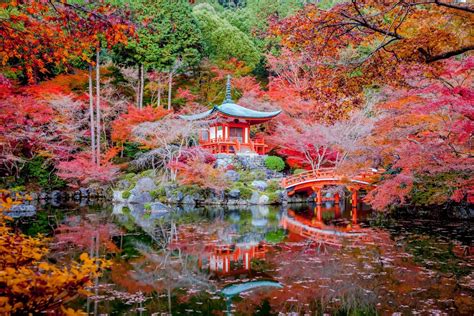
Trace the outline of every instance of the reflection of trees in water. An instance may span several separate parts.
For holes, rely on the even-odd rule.
[[[156,225],[155,233],[153,238],[155,242],[156,247],[152,247],[142,244],[137,244],[137,247],[143,257],[133,262],[133,270],[131,273],[131,277],[142,284],[149,286],[159,293],[165,293],[168,301],[168,312],[172,314],[172,294],[173,290],[183,288],[200,291],[211,288],[208,275],[198,269],[197,259],[188,254],[182,252],[180,248],[171,247],[171,244],[177,241],[176,224],[172,221],[158,221]]]

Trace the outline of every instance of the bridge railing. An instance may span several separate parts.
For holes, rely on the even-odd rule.
[[[282,187],[286,188],[302,183],[319,179],[328,178],[341,180],[348,177],[347,175],[337,172],[335,168],[321,168],[316,171],[308,171],[295,175],[284,178],[281,182]],[[361,172],[356,176],[352,177],[351,176],[351,180],[358,180],[360,181],[373,182],[374,175],[378,175],[382,172],[378,171],[369,170]]]
[[[334,177],[336,175],[335,168],[321,168],[316,171],[313,171],[313,170],[300,173],[299,174],[287,177],[282,180],[281,185],[284,187],[288,187],[293,185],[296,184],[312,180],[316,178],[330,177]]]

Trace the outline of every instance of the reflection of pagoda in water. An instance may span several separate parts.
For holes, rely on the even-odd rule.
[[[198,263],[200,269],[206,269],[220,276],[229,276],[234,275],[247,274],[251,272],[251,260],[256,259],[265,260],[265,255],[267,251],[267,246],[263,243],[259,243],[254,245],[241,245],[237,244],[217,245],[213,245],[206,247],[206,251],[199,256]]]

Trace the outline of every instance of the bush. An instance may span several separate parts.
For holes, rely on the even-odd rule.
[[[268,156],[265,160],[265,165],[268,169],[280,172],[281,171],[285,168],[285,163],[282,158],[278,157],[279,156]]]
[[[266,190],[264,191],[270,192],[274,192],[280,189],[280,185],[278,181],[274,180],[272,180],[267,182],[268,186]]]
[[[145,203],[144,206],[144,210],[150,211],[151,209],[151,204],[149,203]]]
[[[294,171],[293,169],[293,174],[296,175],[300,174],[307,171],[308,170],[302,169],[295,169]]]
[[[253,193],[253,190],[247,187],[241,187],[240,189],[239,187],[240,193],[240,198],[244,200],[247,200],[251,198]]]
[[[158,200],[164,197],[166,197],[166,191],[164,187],[159,187],[158,189],[150,192],[151,197],[154,199],[158,199]]]
[[[126,191],[122,192],[122,198],[124,199],[128,199],[130,197],[131,193],[130,191]]]
[[[46,161],[43,157],[38,156],[33,159],[26,164],[26,170],[28,174],[27,176],[37,181],[37,182],[42,188],[49,189],[58,189],[63,188],[67,183],[55,175],[53,171],[53,167],[50,162]]]

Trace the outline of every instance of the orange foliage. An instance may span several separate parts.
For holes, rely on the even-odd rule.
[[[150,122],[157,121],[165,116],[170,112],[162,108],[154,108],[150,106],[140,109],[133,106],[129,106],[128,112],[119,116],[112,124],[112,140],[118,144],[122,144],[126,142],[131,140],[131,133],[133,128],[139,124],[145,122]]]

